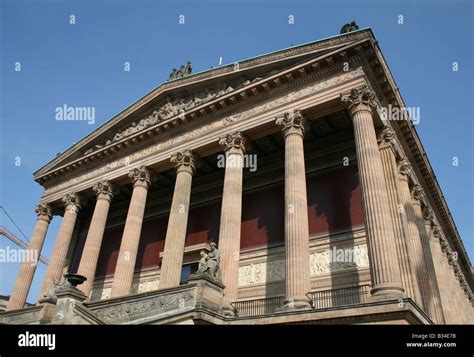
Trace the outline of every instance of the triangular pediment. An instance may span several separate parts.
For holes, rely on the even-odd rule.
[[[162,84],[74,145],[37,171],[34,175],[35,179],[40,178],[83,157],[147,128],[187,112],[250,85],[313,58],[317,58],[351,44],[373,36],[370,29],[365,29],[302,45],[241,61],[225,66],[194,74]]]

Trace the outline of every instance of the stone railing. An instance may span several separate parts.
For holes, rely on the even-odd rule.
[[[330,308],[343,307],[367,302],[370,289],[370,285],[363,285],[352,287],[312,292],[307,295],[309,297],[312,303],[312,310],[315,311],[322,310]],[[277,297],[265,298],[250,300],[233,302],[232,305],[236,311],[236,317],[252,317],[268,315],[276,313],[283,307],[284,298],[282,295]]]

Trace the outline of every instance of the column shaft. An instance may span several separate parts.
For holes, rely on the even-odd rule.
[[[37,265],[37,261],[36,263],[24,261],[22,264],[11,295],[8,302],[6,310],[8,311],[20,309],[24,307],[34,275]],[[28,245],[28,250],[34,252],[38,258],[41,252],[52,215],[50,206],[46,204],[41,204],[36,207],[36,211],[38,218],[30,241]]]
[[[426,229],[421,207],[420,201],[422,197],[418,196],[423,194],[419,191],[421,187],[417,186],[414,188],[419,190],[418,191],[413,198],[412,202],[416,219],[417,228],[420,234],[420,240],[424,266],[425,264],[426,275],[426,283],[428,290],[428,300],[430,315],[435,323],[442,323],[443,317],[438,287],[433,264],[433,260],[429,245],[429,238]]]
[[[97,199],[93,215],[91,220],[78,270],[78,274],[85,276],[88,279],[78,287],[87,297],[89,300],[93,285],[102,242],[111,201],[114,195],[116,188],[108,181],[100,181],[93,188],[97,195]]]
[[[54,286],[56,284],[61,282],[67,256],[77,217],[81,204],[81,199],[77,194],[73,193],[71,194],[67,194],[62,200],[65,206],[64,214],[51,256],[40,293],[39,300],[41,300]]]
[[[177,174],[170,214],[168,224],[164,250],[160,276],[159,289],[165,289],[179,286],[184,253],[191,192],[192,178],[195,163],[192,154],[188,151],[176,154],[170,160],[176,163],[177,169]]]
[[[397,252],[398,264],[400,268],[402,285],[405,289],[407,295],[415,301],[421,301],[421,296],[413,264],[410,259],[409,250],[407,246],[408,242],[408,229],[406,225],[406,216],[404,210],[401,205],[399,175],[394,150],[395,141],[396,136],[394,131],[390,128],[385,128],[382,132],[380,140],[380,154],[384,171],[385,180],[387,188],[388,200],[396,244]]]
[[[131,292],[136,261],[144,214],[148,190],[150,183],[150,172],[144,167],[132,170],[129,176],[134,180],[134,186],[123,234],[118,258],[111,290],[111,297],[117,297],[129,295]]]
[[[433,221],[425,220],[425,227],[428,239],[429,248],[432,259],[432,264],[434,284],[437,292],[437,298],[436,305],[438,317],[437,324],[445,324],[446,320],[444,314],[443,296],[447,291],[443,291],[446,287],[442,278],[442,255],[440,250],[439,241],[437,237],[440,234],[434,230],[439,228],[437,228]],[[432,211],[430,208],[429,210],[431,213]],[[426,219],[425,214],[424,217]]]
[[[414,210],[412,205],[411,196],[408,180],[408,163],[404,160],[399,163],[400,171],[400,183],[401,203],[407,218],[407,222],[409,242],[408,246],[409,250],[410,258],[413,264],[417,283],[418,281],[421,299],[415,300],[428,314],[430,313],[428,309],[429,289],[427,285],[427,274],[426,267],[423,260],[423,252],[421,244],[420,234]]]
[[[225,138],[220,140],[220,144],[224,146],[226,150],[226,159],[224,183],[222,200],[219,236],[219,249],[221,256],[221,273],[222,281],[225,287],[224,292],[224,309],[226,313],[230,313],[230,303],[238,299],[238,283],[241,229],[242,199],[243,171],[243,156],[245,151],[246,141],[240,133],[228,134]]]
[[[349,103],[349,107],[353,121],[355,142],[364,210],[364,216],[371,270],[372,290],[372,295],[387,294],[401,294],[404,290],[401,284],[400,273],[396,255],[396,247],[391,216],[388,201],[387,189],[383,172],[383,167],[378,147],[372,115],[372,109],[375,105],[375,95],[367,87],[360,91],[355,89],[349,95],[342,98],[343,101]]]
[[[310,307],[310,302],[306,294],[310,292],[310,265],[309,242],[308,212],[303,140],[305,123],[303,116],[299,111],[285,113],[284,117],[277,119],[276,123],[282,127],[285,143],[285,242],[286,264],[286,293],[285,308],[303,308]]]

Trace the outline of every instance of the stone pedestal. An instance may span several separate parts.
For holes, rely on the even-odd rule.
[[[184,252],[190,201],[192,178],[196,164],[196,160],[193,154],[189,150],[182,153],[178,153],[171,158],[171,162],[176,163],[177,175],[168,224],[164,250],[160,276],[159,288],[164,289],[179,286]]]
[[[220,315],[223,313],[224,291],[224,285],[212,278],[205,274],[198,274],[190,275],[189,282],[190,284],[194,283],[197,284],[195,296],[196,296],[196,301],[195,305],[196,313],[201,312],[198,310],[204,310]]]
[[[24,261],[22,264],[6,309],[8,311],[20,309],[24,307],[37,265],[37,263]],[[30,241],[28,246],[28,250],[35,251],[39,258],[52,215],[52,208],[47,204],[40,204],[36,207],[35,211],[37,215],[37,221]]]
[[[64,204],[65,208],[64,216],[62,221],[52,253],[40,293],[39,298],[40,299],[44,296],[53,288],[55,283],[59,283],[62,278],[67,256],[77,217],[77,216],[82,204],[82,198],[75,193],[68,194],[61,200]]]
[[[151,181],[151,173],[146,167],[141,167],[131,171],[129,175],[133,183],[133,191],[127,216],[123,234],[118,258],[111,290],[111,297],[118,297],[127,295],[131,293],[131,289],[137,254],[141,232],[147,196]]]
[[[367,234],[368,250],[371,270],[372,294],[398,294],[403,295],[404,291],[401,283],[399,266],[397,261],[394,231],[388,203],[388,197],[381,158],[378,147],[372,114],[372,108],[376,107],[375,94],[366,87],[360,90],[354,88],[350,94],[342,97],[342,101],[347,104],[353,122],[355,142],[364,211],[365,226]]]

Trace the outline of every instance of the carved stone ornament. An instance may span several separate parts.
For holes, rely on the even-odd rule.
[[[37,215],[38,219],[41,218],[45,219],[48,221],[50,221],[52,219],[53,213],[52,214],[53,210],[52,208],[49,204],[45,203],[39,203],[35,208],[35,212]]]
[[[424,198],[424,191],[420,185],[417,184],[413,186],[411,190],[411,195],[414,200],[421,202]]]
[[[75,210],[76,212],[80,210],[83,204],[84,200],[76,193],[67,193],[62,199],[62,201],[66,210]]]
[[[106,199],[110,201],[112,200],[114,196],[118,193],[118,188],[108,180],[102,180],[98,182],[93,186],[93,191],[96,193],[97,199]]]
[[[305,132],[306,120],[299,110],[294,111],[290,111],[284,113],[283,117],[277,118],[275,124],[280,126],[282,130],[285,137],[291,134],[295,134],[299,135],[303,137]]]
[[[428,221],[433,225],[434,223],[434,211],[430,208],[426,206],[425,206],[423,210],[423,215],[424,219]]]
[[[350,94],[346,95],[341,95],[341,100],[349,109],[352,116],[357,112],[362,110],[369,111],[372,109],[377,107],[376,97],[374,92],[367,86],[363,87],[365,88],[359,89],[355,88],[351,90]]]
[[[129,125],[116,132],[114,136],[103,143],[95,146],[87,150],[84,154],[88,154],[92,152],[122,139],[168,119],[186,112],[202,104],[259,80],[262,78],[258,77],[251,80],[241,80],[233,84],[222,84],[215,87],[208,88],[197,93],[174,99],[168,97],[149,114],[141,119],[137,122],[133,122]]]
[[[212,242],[210,245],[210,250],[207,254],[205,250],[200,251],[201,258],[199,262],[198,269],[195,275],[206,275],[218,282],[221,282],[220,254],[216,244]]]
[[[410,174],[411,170],[411,166],[407,160],[403,159],[398,162],[398,169],[399,173],[402,177],[407,178]]]
[[[195,306],[195,286],[184,290],[161,293],[157,295],[149,297],[139,297],[136,299],[119,303],[111,306],[107,305],[94,310],[93,313],[104,322],[125,321],[131,321],[135,319],[168,313],[175,310],[180,311],[187,308],[191,308]]]
[[[432,233],[435,238],[436,239],[440,241],[442,237],[442,235],[441,230],[439,226],[435,224],[433,227],[433,229]]]
[[[236,133],[228,134],[219,140],[219,144],[224,147],[225,151],[228,153],[245,154],[247,148],[248,142],[246,137],[240,132],[234,132]]]
[[[186,171],[192,174],[193,174],[196,168],[197,162],[197,156],[187,149],[186,151],[181,152],[177,152],[175,155],[171,156],[170,161],[175,164],[175,165],[177,172],[184,171]]]
[[[151,171],[144,166],[141,166],[141,167],[131,170],[128,175],[130,179],[131,179],[134,186],[140,185],[149,188],[151,184]]]
[[[59,283],[53,282],[54,286],[39,302],[49,302],[55,304],[57,301],[57,294],[62,291],[69,288],[76,289],[77,285],[81,284],[88,279],[83,276],[75,274],[66,273],[63,280]]]
[[[380,132],[378,140],[380,148],[389,147],[393,147],[396,143],[396,135],[395,131],[391,128],[390,127],[386,127]]]

